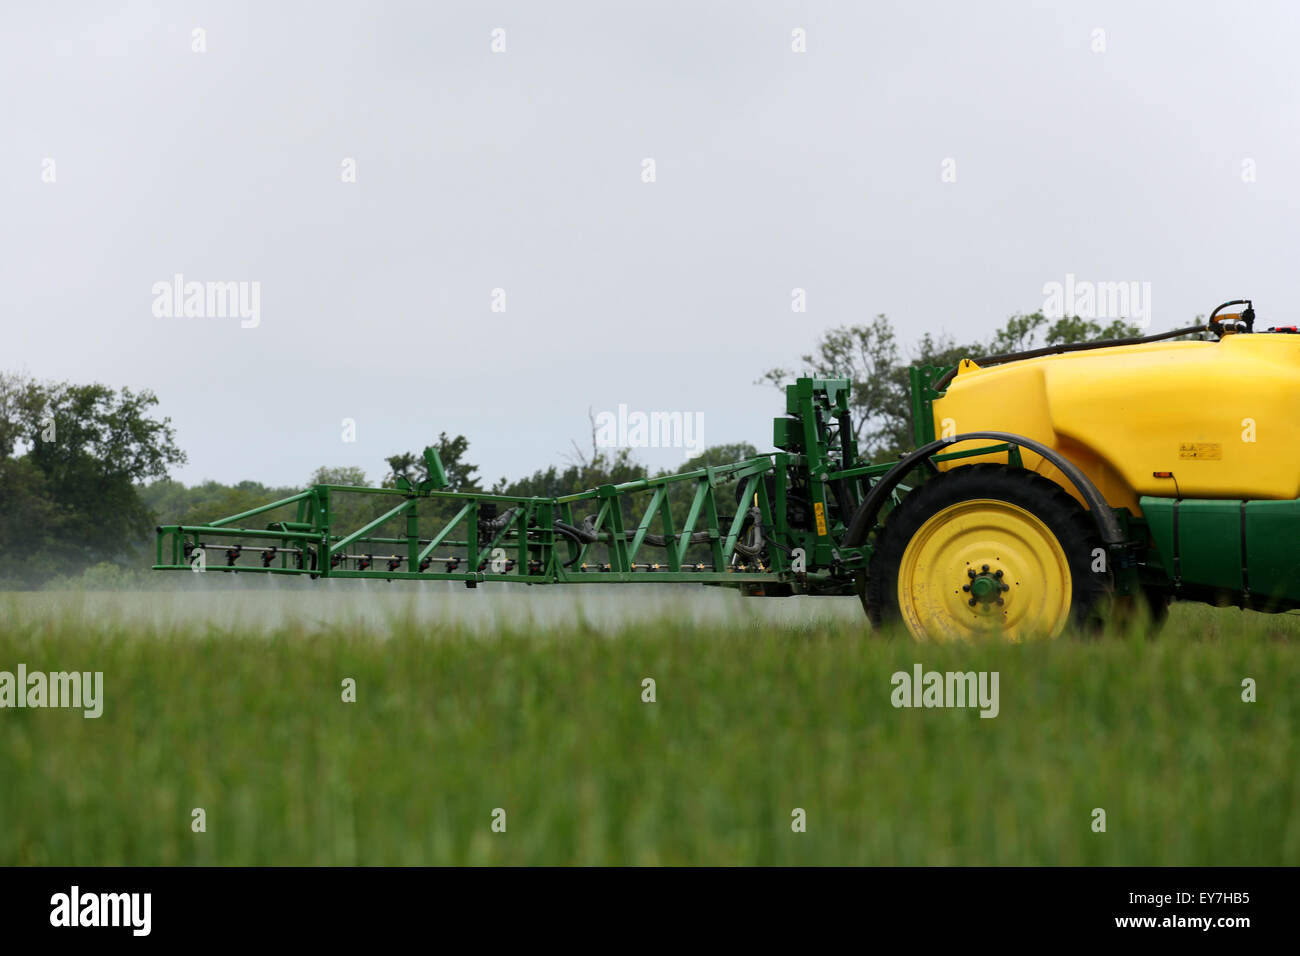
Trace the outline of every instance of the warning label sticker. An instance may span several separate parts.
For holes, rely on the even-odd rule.
[[[1180,459],[1194,459],[1217,460],[1222,459],[1222,444],[1215,442],[1185,442],[1180,444],[1179,453]]]
[[[817,533],[820,536],[827,536],[827,525],[825,517],[824,506],[822,502],[814,502],[814,510]]]

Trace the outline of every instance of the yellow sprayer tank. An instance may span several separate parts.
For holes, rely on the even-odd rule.
[[[1139,512],[1138,499],[1142,495],[1189,498],[1286,499],[1300,498],[1300,334],[1229,334],[1219,342],[1177,341],[1122,346],[1039,357],[986,368],[964,361],[943,397],[933,403],[935,436],[942,437],[983,429],[1004,431],[1035,439],[1059,451],[1087,474],[1112,506]],[[1071,483],[1051,464],[1026,451],[1023,464],[1052,479],[1078,497]],[[951,468],[981,459],[960,459],[940,467]],[[968,442],[953,449],[975,448],[987,442]]]

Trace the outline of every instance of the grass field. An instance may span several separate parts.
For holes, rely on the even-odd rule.
[[[953,646],[867,636],[854,607],[795,600],[778,612],[736,612],[732,596],[696,598],[685,614],[674,590],[634,597],[623,590],[577,615],[570,592],[506,618],[472,620],[414,604],[394,589],[365,615],[345,611],[366,604],[335,593],[313,618],[292,608],[322,606],[298,595],[0,595],[0,669],[103,671],[105,712],[96,720],[72,710],[0,709],[0,864],[1300,864],[1300,619],[1179,605],[1162,637]],[[919,663],[927,670],[998,671],[1001,713],[983,720],[974,709],[895,709],[890,675]],[[343,679],[356,679],[357,702],[341,701]],[[1245,677],[1257,681],[1257,702],[1241,701]],[[645,677],[656,680],[656,703],[641,702]],[[791,831],[793,808],[806,811],[806,832]],[[190,829],[195,807],[206,812],[206,833]],[[491,830],[495,808],[506,811],[506,833]],[[443,611],[482,595],[446,595]],[[1106,833],[1091,830],[1097,807],[1106,810]],[[206,623],[181,624],[183,610]]]

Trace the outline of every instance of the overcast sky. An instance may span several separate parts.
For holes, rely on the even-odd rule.
[[[980,339],[1013,314],[1042,307],[1045,283],[1065,280],[1150,282],[1152,329],[1174,328],[1225,299],[1253,295],[1264,326],[1299,319],[1294,279],[1300,204],[1300,11],[1283,3],[690,2],[262,3],[7,3],[0,41],[0,318],[4,332],[0,368],[45,378],[154,389],[190,460],[176,478],[302,484],[317,465],[361,465],[377,483],[387,454],[420,448],[442,431],[465,434],[487,480],[561,462],[573,439],[589,445],[588,409],[700,412],[707,444],[747,440],[766,451],[782,396],[754,380],[769,366],[794,364],[826,328],[888,313],[909,342],[926,330]],[[187,281],[259,283],[257,327],[235,316],[158,318],[154,287],[180,273]],[[640,451],[654,467],[680,462],[683,451]],[[807,312],[792,312],[792,289],[806,289]],[[505,289],[505,312],[492,312],[493,289]],[[356,421],[356,442],[344,442],[343,419]]]

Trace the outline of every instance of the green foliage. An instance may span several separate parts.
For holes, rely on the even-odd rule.
[[[296,607],[288,594],[241,590],[237,610],[227,595],[186,595],[170,606],[163,595],[0,595],[0,662],[24,661],[31,670],[103,671],[103,715],[90,721],[70,711],[6,710],[0,751],[0,865],[387,865],[476,864],[1296,866],[1300,861],[1295,755],[1300,747],[1300,648],[1297,618],[1180,605],[1162,638],[928,645],[868,636],[854,606],[845,618],[780,622],[760,598],[702,626],[671,610],[675,593],[627,585],[615,597],[624,626],[611,630],[584,623],[581,610],[532,623],[487,622],[481,631],[446,621],[445,606],[404,602],[399,586],[330,605],[316,588]],[[920,663],[928,670],[1000,672],[1000,715],[982,720],[974,709],[895,709],[890,675]],[[516,593],[541,613],[553,596],[536,587]],[[1259,679],[1258,702],[1241,702],[1243,676]],[[206,809],[208,832],[191,833],[191,808]],[[491,812],[506,809],[507,833],[491,833]],[[1107,811],[1107,833],[1090,830],[1095,806]],[[356,703],[342,703],[340,681],[356,680]],[[807,811],[807,832],[791,832],[795,807]],[[645,677],[656,680],[656,703],[641,700]]]
[[[43,476],[27,457],[0,459],[0,582],[9,587],[29,586],[69,570],[75,563],[77,549],[59,537],[68,510],[51,499]]]
[[[42,385],[24,375],[0,372],[0,461],[9,460],[15,453],[20,442],[32,443],[31,422],[40,422],[47,408],[48,386]]]
[[[1115,320],[1104,326],[1092,320],[1081,320],[1077,317],[1058,319],[1049,329],[1044,343],[1048,345],[1068,344],[1104,340],[1135,337],[1142,335],[1142,328],[1138,325],[1119,320]]]
[[[331,492],[330,504],[335,533],[351,531],[363,526],[392,507],[395,501],[387,497],[336,492]],[[309,485],[324,484],[360,487],[369,487],[364,469],[356,466],[328,467],[323,466],[316,469],[309,481]],[[377,529],[377,533],[397,534],[400,518]]]
[[[448,480],[447,491],[479,491],[478,466],[471,464],[466,458],[469,442],[462,434],[450,439],[444,431],[432,445],[438,452]],[[402,453],[386,458],[390,471],[383,482],[383,487],[396,487],[396,478],[401,475],[414,483],[430,479],[428,469],[421,453]]]
[[[364,469],[357,466],[343,466],[333,467],[321,466],[314,471],[308,483],[312,485],[320,484],[343,485],[366,487],[368,483]]]
[[[760,380],[782,388],[801,374],[821,378],[848,378],[853,382],[852,403],[857,440],[864,455],[874,453],[885,438],[899,429],[899,373],[903,375],[903,395],[906,393],[906,369],[892,324],[885,315],[877,315],[871,322],[862,325],[831,328],[824,333],[814,352],[802,356],[800,370],[776,368],[764,373]],[[942,347],[927,336],[922,348]],[[905,415],[902,419],[904,431],[907,420]]]
[[[151,410],[158,400],[151,391],[114,390],[98,384],[39,383],[23,376],[0,374],[0,490],[4,491],[0,533],[0,580],[26,586],[53,573],[74,573],[90,563],[127,557],[152,526],[152,516],[136,490],[137,482],[165,475],[168,467],[187,460],[175,443],[170,420],[153,418]]]
[[[887,460],[912,447],[909,369],[912,365],[953,366],[966,357],[977,359],[1049,346],[1141,335],[1140,327],[1119,320],[1103,325],[1091,319],[1066,317],[1051,321],[1040,312],[1011,316],[987,343],[959,343],[949,335],[924,334],[905,356],[900,348],[891,322],[884,314],[863,325],[836,327],[825,332],[813,352],[803,355],[799,371],[783,368],[769,369],[759,381],[782,387],[800,374],[822,378],[850,378],[854,384],[852,400],[856,434],[862,456],[876,460]]]
[[[182,483],[165,479],[140,487],[141,499],[153,515],[155,524],[202,524],[229,515],[237,514],[294,494],[301,489],[290,487],[272,487],[253,481],[242,481],[235,485],[226,485],[212,480],[188,487]],[[273,515],[262,522],[280,519],[281,515]]]
[[[986,347],[970,346],[973,351],[971,357],[978,359],[979,355],[1000,355],[1024,351],[1044,346],[1051,346],[1138,336],[1142,331],[1140,326],[1118,319],[1103,325],[1092,319],[1084,319],[1077,316],[1059,318],[1052,322],[1039,311],[1031,314],[1011,316]]]
[[[551,466],[536,471],[531,475],[514,481],[500,480],[493,487],[494,493],[522,497],[556,497],[576,493],[606,484],[616,484],[645,477],[645,469],[633,460],[628,449],[621,449],[611,455],[602,451],[562,468]]]
[[[684,462],[680,468],[660,471],[658,476],[664,476],[675,473],[685,472],[732,463],[757,456],[760,452],[754,446],[746,442],[710,446],[700,454]]]

